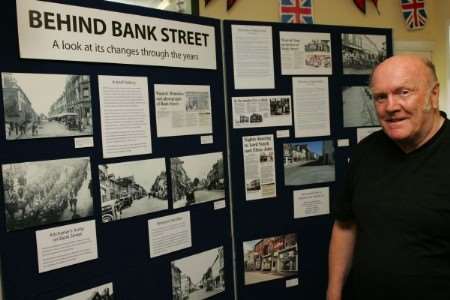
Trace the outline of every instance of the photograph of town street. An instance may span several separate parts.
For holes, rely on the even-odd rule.
[[[386,46],[386,36],[382,35],[352,34],[342,34],[342,49],[343,71],[344,74],[370,74],[373,67],[382,61],[387,57]]]
[[[245,279],[245,285],[255,284],[255,283],[273,280],[290,276],[295,276],[298,272],[298,247],[296,234],[288,234],[266,238],[243,242]]]
[[[377,118],[374,104],[371,92],[368,86],[345,86],[342,91],[343,103],[343,113],[344,127],[354,127],[375,126],[379,126],[378,118]]]
[[[181,259],[171,262],[172,290],[173,295],[172,300],[198,300],[205,299],[224,291],[225,289],[224,264],[224,247],[219,247],[206,251]]]
[[[221,151],[215,153],[211,153],[171,158],[170,166],[171,170],[172,187],[173,207],[176,208],[183,207],[200,203],[224,199],[225,195],[224,186],[224,174],[223,155]]]
[[[8,164],[2,166],[6,225],[8,231],[71,220],[92,216],[93,212],[91,177],[90,161],[88,157],[66,159]]]
[[[92,118],[90,77],[86,75],[37,74],[25,73],[2,73],[2,85],[5,122],[5,135],[7,140],[27,139],[92,135]]]
[[[114,300],[113,287],[112,283],[108,283],[100,286],[83,291],[72,295],[57,299],[60,300]]]
[[[317,141],[294,143],[283,144],[284,160],[284,169],[285,185],[302,185],[326,182],[330,182],[335,180],[335,169],[334,148],[332,140],[325,140],[323,141]]]
[[[167,181],[164,158],[154,159],[99,165],[99,176],[101,200],[102,212],[102,222],[109,222],[158,211],[168,209]]]

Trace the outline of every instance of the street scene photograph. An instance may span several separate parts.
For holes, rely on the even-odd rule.
[[[8,164],[2,166],[3,185],[4,191],[6,227],[8,231],[12,231],[42,225],[78,219],[93,215],[92,188],[90,162],[89,157],[76,158]]]
[[[61,298],[57,299],[60,300],[114,300],[113,287],[112,283],[109,283],[93,288],[74,294]]]
[[[215,153],[211,153],[171,158],[170,165],[171,171],[172,187],[173,207],[178,208],[206,202],[225,199],[224,180],[224,174],[223,155],[221,151]]]
[[[285,185],[302,185],[326,182],[330,182],[335,180],[335,165],[333,141],[329,140],[324,140],[322,141],[317,141],[283,144],[284,160],[284,171]]]
[[[5,135],[7,140],[61,137],[92,135],[92,118],[90,76],[83,75],[41,74],[23,73],[1,73],[5,124]]]
[[[341,34],[342,42],[343,73],[347,75],[356,74],[370,74],[373,68],[387,57],[386,44],[386,35],[352,34]]]
[[[273,280],[291,276],[296,276],[298,273],[298,247],[296,234],[290,234],[283,235],[248,241],[243,242],[245,281],[245,285],[249,285],[261,282]]]
[[[358,127],[375,126],[379,126],[378,118],[377,117],[373,100],[371,92],[368,86],[344,86],[342,90],[343,108],[343,113],[344,127]]]
[[[206,251],[181,259],[171,262],[172,290],[172,300],[199,300],[208,298],[217,294],[225,290],[224,263],[224,247],[219,247]]]
[[[102,212],[102,220],[104,223],[168,209],[167,179],[164,158],[163,158],[99,165],[99,176]]]

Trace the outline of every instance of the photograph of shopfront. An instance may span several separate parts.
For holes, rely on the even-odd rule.
[[[298,251],[297,238],[296,234],[288,234],[267,238],[243,242],[244,256],[245,282],[246,285],[273,280],[285,277],[297,275],[298,269]]]

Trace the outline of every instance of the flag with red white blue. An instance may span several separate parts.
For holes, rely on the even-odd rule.
[[[285,23],[294,23],[309,24],[313,24],[314,22],[312,11],[312,0],[280,0],[280,9],[281,21]]]
[[[425,0],[401,0],[401,4],[402,12],[403,17],[409,30],[415,30],[424,28],[428,17],[425,7]]]

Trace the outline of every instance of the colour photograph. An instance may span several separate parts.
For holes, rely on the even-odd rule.
[[[296,276],[298,272],[298,247],[296,234],[288,234],[243,242],[245,279],[245,285],[249,285],[261,282],[274,280],[291,276]]]
[[[315,141],[283,144],[284,160],[284,169],[285,185],[302,185],[326,182],[331,182],[335,180],[335,169],[334,148],[332,140],[325,140],[321,141]]]

